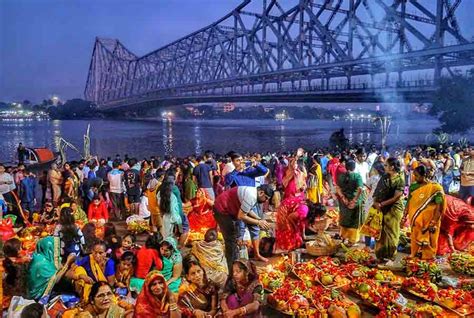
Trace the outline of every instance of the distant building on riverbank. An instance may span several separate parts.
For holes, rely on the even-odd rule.
[[[222,112],[226,113],[233,112],[235,109],[236,108],[234,103],[222,103],[224,104],[219,104],[215,106],[215,110],[218,112]]]

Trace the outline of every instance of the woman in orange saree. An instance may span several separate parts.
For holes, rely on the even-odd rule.
[[[428,170],[423,166],[419,166],[414,170],[415,182],[410,187],[410,191],[407,203],[406,210],[411,228],[411,257],[415,257],[426,260],[434,259],[437,253],[438,239],[440,231],[441,217],[446,209],[446,201],[442,186],[437,183],[428,181]]]
[[[206,194],[202,189],[198,189],[194,198],[189,201],[190,203],[188,216],[190,229],[195,232],[205,233],[208,229],[217,227],[217,225],[213,215],[212,207],[213,205],[213,201],[207,198]]]

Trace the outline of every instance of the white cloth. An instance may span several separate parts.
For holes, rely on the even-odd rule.
[[[363,184],[367,184],[367,180],[370,169],[369,164],[366,162],[360,162],[356,161],[356,165],[354,173],[355,172],[360,174]]]
[[[374,201],[373,196],[378,183],[380,181],[381,177],[379,174],[375,174],[370,177],[367,182],[367,187],[371,188],[370,189],[366,200],[364,204],[364,210],[366,214],[367,214],[371,206],[373,205]]]
[[[11,174],[4,172],[6,173],[1,174],[0,177],[0,194],[5,194],[15,189],[16,187],[12,176],[11,175]],[[9,183],[11,184],[6,184]]]
[[[230,173],[235,170],[235,167],[232,162],[228,162],[230,163],[227,163],[224,167],[222,171],[222,175],[224,176]]]
[[[240,186],[237,191],[238,197],[241,204],[241,210],[245,213],[247,214],[253,210],[253,209],[257,204],[257,189],[256,187],[244,186]]]
[[[372,152],[368,155],[367,160],[367,162],[369,166],[369,168],[371,168],[377,158],[377,156],[378,156],[376,152]]]
[[[151,216],[151,213],[148,208],[148,197],[145,195],[144,194],[141,198],[139,206],[139,216],[144,217],[142,218],[147,218]]]
[[[108,173],[107,178],[109,182],[109,191],[112,193],[117,193],[119,194],[124,192],[123,176],[123,172],[117,169],[114,169]]]

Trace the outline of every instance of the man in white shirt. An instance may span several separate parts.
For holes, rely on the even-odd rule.
[[[8,203],[12,204],[14,199],[11,193],[15,188],[15,184],[12,175],[6,172],[6,167],[2,164],[0,164],[0,195],[2,195],[8,207]]]
[[[369,169],[371,169],[378,156],[378,155],[377,151],[375,147],[372,147],[370,152],[368,156],[367,157],[367,162],[369,166]]]
[[[120,220],[125,209],[124,200],[124,193],[125,189],[124,182],[124,175],[123,171],[119,170],[120,165],[120,161],[115,161],[111,164],[113,165],[113,169],[108,173],[107,177],[109,184],[109,195],[112,202],[112,212],[115,217]]]

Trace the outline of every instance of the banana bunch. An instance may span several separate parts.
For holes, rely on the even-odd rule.
[[[474,276],[474,255],[468,254],[470,253],[464,253],[460,252],[458,253],[453,253],[449,258],[449,262],[452,270],[459,273]]]

